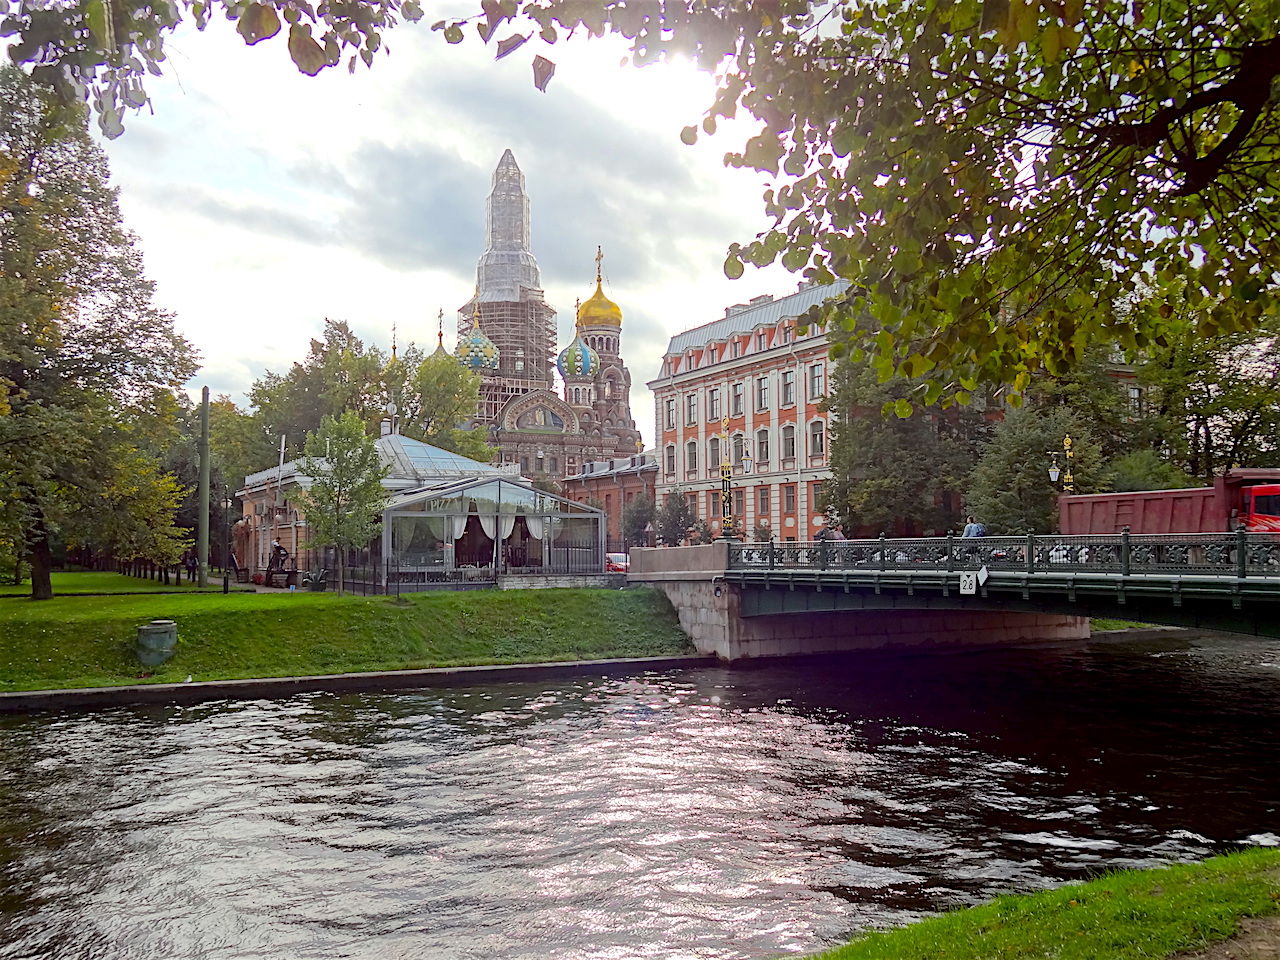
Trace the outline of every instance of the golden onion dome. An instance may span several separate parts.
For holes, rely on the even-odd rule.
[[[597,263],[597,286],[594,294],[578,307],[577,316],[577,324],[580,328],[590,326],[611,326],[620,327],[622,323],[622,312],[619,306],[605,296],[602,287],[602,275],[601,271],[602,251],[598,246],[596,259]]]
[[[604,294],[599,281],[595,293],[579,306],[577,314],[577,323],[579,327],[606,325],[620,327],[622,323],[622,312],[619,306],[607,298]]]

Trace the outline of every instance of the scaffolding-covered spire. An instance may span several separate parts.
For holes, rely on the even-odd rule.
[[[477,276],[480,300],[484,302],[517,302],[530,298],[528,293],[521,295],[522,289],[534,293],[533,299],[541,299],[540,278],[537,263],[530,251],[530,208],[524,177],[511,150],[506,149],[493,173],[492,190],[486,204],[486,250],[479,262]]]

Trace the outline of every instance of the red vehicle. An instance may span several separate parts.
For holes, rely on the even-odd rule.
[[[605,568],[607,572],[612,572],[629,573],[629,555],[625,553],[607,553],[605,558],[606,562]],[[1280,486],[1276,489],[1280,490]]]
[[[1233,532],[1242,522],[1248,531],[1280,533],[1280,469],[1245,468],[1230,470],[1216,478],[1212,487],[1084,495],[1064,495],[1059,498],[1060,530],[1065,535],[1120,533],[1127,526],[1132,534],[1198,533]]]

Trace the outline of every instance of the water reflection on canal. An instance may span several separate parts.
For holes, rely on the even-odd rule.
[[[89,958],[753,958],[817,949],[867,926],[1081,876],[1100,867],[1199,857],[1241,841],[1275,842],[1280,825],[1280,643],[1185,639],[925,656],[870,656],[793,662],[789,665],[388,695],[332,696],[0,720],[0,958]]]

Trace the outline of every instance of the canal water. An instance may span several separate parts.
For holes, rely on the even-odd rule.
[[[1104,869],[1198,858],[1245,843],[1280,844],[1280,642],[1178,638],[963,653],[797,660],[785,665],[378,695],[308,695],[288,699],[0,719],[0,958],[201,958],[387,958],[593,958],[762,958],[823,948],[871,925],[893,924],[1004,892],[1038,889]]]

